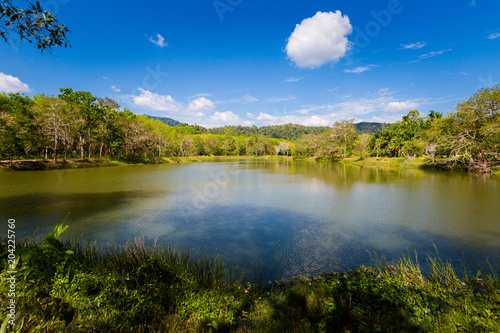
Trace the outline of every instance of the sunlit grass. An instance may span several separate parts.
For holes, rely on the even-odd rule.
[[[465,267],[460,271],[436,255],[425,258],[429,267],[429,276],[422,273],[417,253],[408,254],[391,263],[374,254],[372,267],[363,267],[346,272],[330,272],[315,276],[297,276],[287,283],[280,281],[261,283],[249,282],[246,275],[227,265],[217,256],[196,261],[188,251],[180,252],[170,248],[147,243],[140,237],[122,246],[111,244],[103,246],[75,241],[64,242],[64,249],[71,249],[75,254],[55,257],[54,262],[57,271],[51,283],[46,283],[42,273],[33,272],[26,276],[18,276],[17,307],[23,318],[22,331],[62,332],[67,331],[90,332],[196,332],[204,331],[249,332],[451,332],[459,331],[486,332],[500,332],[500,293],[499,278],[496,268],[491,265],[483,270],[471,271]],[[44,254],[37,241],[29,240],[18,244],[18,248],[30,248]],[[7,300],[6,290],[0,289],[0,309],[5,308]],[[1,259],[2,276],[0,282],[4,285],[7,274],[6,260]],[[0,320],[4,323],[6,312],[0,310]],[[4,248],[7,241],[1,240],[1,244]]]

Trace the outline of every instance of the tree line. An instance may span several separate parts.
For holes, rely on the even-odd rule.
[[[207,129],[197,125],[191,126],[173,121],[172,126],[167,125],[162,118],[135,114],[126,108],[121,109],[117,102],[109,98],[98,98],[88,92],[62,88],[57,96],[36,95],[32,98],[19,94],[0,94],[0,159],[13,159],[52,158],[56,163],[58,158],[74,158],[103,157],[134,161],[147,158],[211,155],[252,155],[257,156],[276,155],[310,157],[319,156],[342,159],[354,155],[361,157],[413,157],[426,156],[433,161],[444,158],[452,165],[459,163],[473,169],[486,165],[495,153],[500,152],[500,85],[490,88],[483,88],[463,103],[458,104],[455,110],[445,115],[432,111],[426,116],[414,109],[395,123],[386,125],[374,134],[360,134],[353,119],[338,121],[331,127],[310,127],[290,124],[277,126],[258,127],[229,126],[213,129]],[[362,125],[374,128],[369,122]]]

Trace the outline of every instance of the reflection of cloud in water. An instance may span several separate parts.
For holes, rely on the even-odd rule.
[[[385,226],[367,225],[363,228],[347,225],[337,222],[281,209],[241,206],[215,206],[196,212],[196,218],[190,218],[187,223],[185,217],[171,214],[166,222],[169,232],[158,238],[160,244],[174,245],[178,248],[189,248],[195,256],[202,257],[218,254],[230,264],[237,264],[248,272],[265,270],[264,279],[290,278],[295,275],[303,275],[318,274],[329,270],[343,271],[355,268],[362,264],[371,265],[370,252],[385,255],[389,260],[396,259],[408,250],[418,249],[420,259],[433,252],[436,244],[444,258],[459,258],[464,248],[468,249],[475,258],[489,258],[494,263],[499,261],[493,255],[499,247],[483,249],[476,243],[466,243],[462,240],[423,232],[419,232],[396,226],[391,229]],[[425,267],[425,261],[420,264]]]
[[[418,249],[420,259],[435,251],[433,244],[437,245],[443,258],[460,258],[463,250],[471,263],[477,261],[484,266],[487,256],[495,267],[500,267],[498,221],[499,183],[458,174],[400,170],[391,171],[325,163],[296,163],[252,160],[248,161],[192,164],[179,166],[148,166],[70,171],[63,174],[64,182],[57,182],[56,173],[36,172],[36,178],[28,177],[30,173],[8,173],[11,178],[0,177],[3,186],[11,184],[11,192],[0,192],[0,211],[6,216],[15,216],[20,237],[30,236],[37,227],[41,227],[38,234],[48,233],[70,211],[69,228],[63,237],[84,235],[83,239],[122,243],[137,236],[153,239],[159,237],[158,242],[180,248],[190,248],[199,258],[218,253],[230,263],[245,267],[249,272],[264,267],[271,279],[301,274],[315,274],[330,270],[345,270],[371,263],[367,250],[396,259],[408,250]],[[203,203],[199,204],[200,193],[205,195]]]

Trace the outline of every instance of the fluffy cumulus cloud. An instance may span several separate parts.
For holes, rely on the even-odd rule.
[[[308,126],[331,126],[336,120],[340,120],[339,115],[332,112],[327,114],[317,115],[309,115],[305,116],[301,115],[289,114],[281,115],[277,114],[273,115],[266,113],[261,112],[256,119],[264,125],[279,125],[286,124],[290,123],[303,125]]]
[[[393,101],[395,102],[390,102],[386,104],[385,109],[386,112],[391,113],[400,113],[404,111],[408,111],[412,109],[416,109],[419,105],[418,103],[410,101]]]
[[[254,123],[248,120],[244,120],[238,115],[230,111],[221,112],[217,111],[214,102],[205,97],[200,97],[184,102],[176,101],[171,95],[162,95],[143,89],[139,89],[139,96],[128,96],[124,99],[131,100],[137,106],[150,110],[167,112],[169,116],[173,116],[177,120],[191,124],[196,123],[208,128],[230,125],[241,125],[250,126]]]
[[[366,94],[362,97],[344,96],[339,97],[334,103],[304,106],[298,110],[283,114],[274,113],[260,113],[256,119],[263,125],[274,125],[291,123],[312,126],[331,126],[335,121],[354,118],[357,121],[372,121],[393,122],[398,120],[411,109],[415,109],[419,106],[429,104],[429,100],[423,99],[400,99],[395,96],[396,92],[392,91],[387,88],[381,88],[376,93]]]
[[[19,78],[9,75],[0,72],[0,92],[12,93],[31,92],[31,90],[28,85],[22,82]]]
[[[215,107],[214,103],[210,100],[204,97],[201,97],[194,100],[191,100],[188,105],[187,109],[191,112],[197,112],[197,113],[205,111],[210,111],[214,109],[215,109]]]
[[[141,88],[139,89],[140,95],[132,97],[132,100],[135,105],[148,109],[158,111],[162,111],[172,113],[182,113],[188,115],[193,115],[201,116],[206,112],[214,110],[215,106],[213,102],[205,97],[201,97],[188,101],[187,105],[177,101],[170,95],[161,95]]]
[[[138,106],[148,109],[157,111],[174,112],[178,112],[182,109],[182,105],[176,101],[169,95],[160,95],[156,93],[152,93],[151,91],[140,88],[140,95],[133,97],[133,102]]]
[[[352,26],[347,15],[343,15],[339,10],[335,12],[318,12],[313,17],[305,19],[299,24],[297,24],[295,29],[288,39],[285,51],[286,51],[288,58],[301,68],[315,68],[331,62],[337,62],[340,58],[344,57],[350,46],[347,36],[352,33]]]
[[[230,124],[234,124],[241,123],[241,118],[237,115],[234,113],[230,111],[227,111],[223,112],[216,112],[210,117],[213,122],[218,123],[226,124],[226,125]]]

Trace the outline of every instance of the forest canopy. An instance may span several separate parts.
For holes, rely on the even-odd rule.
[[[342,159],[353,155],[363,158],[371,156],[402,157],[407,158],[425,156],[432,161],[445,158],[452,165],[462,164],[471,169],[479,169],[497,157],[500,150],[500,84],[490,88],[483,88],[446,115],[431,111],[425,116],[416,110],[411,110],[398,121],[392,124],[362,123],[355,124],[352,119],[339,120],[330,127],[313,127],[291,124],[258,127],[230,126],[208,129],[198,125],[182,124],[170,118],[141,115],[137,115],[108,97],[100,98],[84,91],[74,91],[70,88],[62,88],[58,96],[37,95],[32,98],[18,93],[0,94],[0,158],[5,160],[42,158],[48,159],[49,154],[56,164],[58,158],[75,158],[104,157],[134,161],[138,159],[180,156],[221,155],[251,155],[255,156],[276,155],[308,157],[318,156]]]

